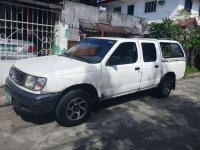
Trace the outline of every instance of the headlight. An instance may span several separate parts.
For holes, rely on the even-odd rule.
[[[24,86],[29,89],[32,90],[34,89],[35,81],[36,83],[36,77],[30,75],[28,76],[27,76]]]
[[[41,77],[37,77],[29,75],[28,75],[25,81],[25,82],[24,86],[28,89],[38,91],[43,89],[46,83],[46,78]]]

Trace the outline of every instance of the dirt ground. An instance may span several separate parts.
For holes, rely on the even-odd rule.
[[[13,149],[17,150],[38,149],[62,150],[79,149],[104,149],[109,150],[113,149],[124,150],[128,149],[143,150],[196,150],[200,149],[200,78],[195,78],[178,81],[176,89],[167,99],[160,99],[152,97],[150,91],[136,93],[130,95],[112,99],[101,102],[100,104],[87,122],[79,126],[67,128],[59,126],[56,122],[52,113],[39,116],[18,116],[11,106],[0,108],[0,149],[3,150]]]

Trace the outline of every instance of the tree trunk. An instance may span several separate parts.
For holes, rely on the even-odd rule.
[[[195,56],[197,57],[195,61],[195,66],[198,67],[200,67],[198,65],[200,57],[200,56]]]
[[[189,63],[189,50],[190,49],[186,50],[186,62]]]
[[[191,52],[191,55],[190,64],[193,68],[195,65],[195,55],[196,49],[194,47]]]

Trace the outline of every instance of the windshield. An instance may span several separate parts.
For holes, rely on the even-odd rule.
[[[107,53],[112,47],[112,46],[117,42],[113,40],[99,39],[87,38],[89,39],[85,39],[81,41],[80,42],[80,43],[74,46],[65,52],[64,55],[65,56],[82,61],[90,63],[97,63],[101,62],[103,58],[104,58]]]

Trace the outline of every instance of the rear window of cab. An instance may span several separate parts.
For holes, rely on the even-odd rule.
[[[162,51],[163,58],[179,58],[184,57],[184,54],[182,49],[179,44],[175,43],[160,42],[161,51]]]

